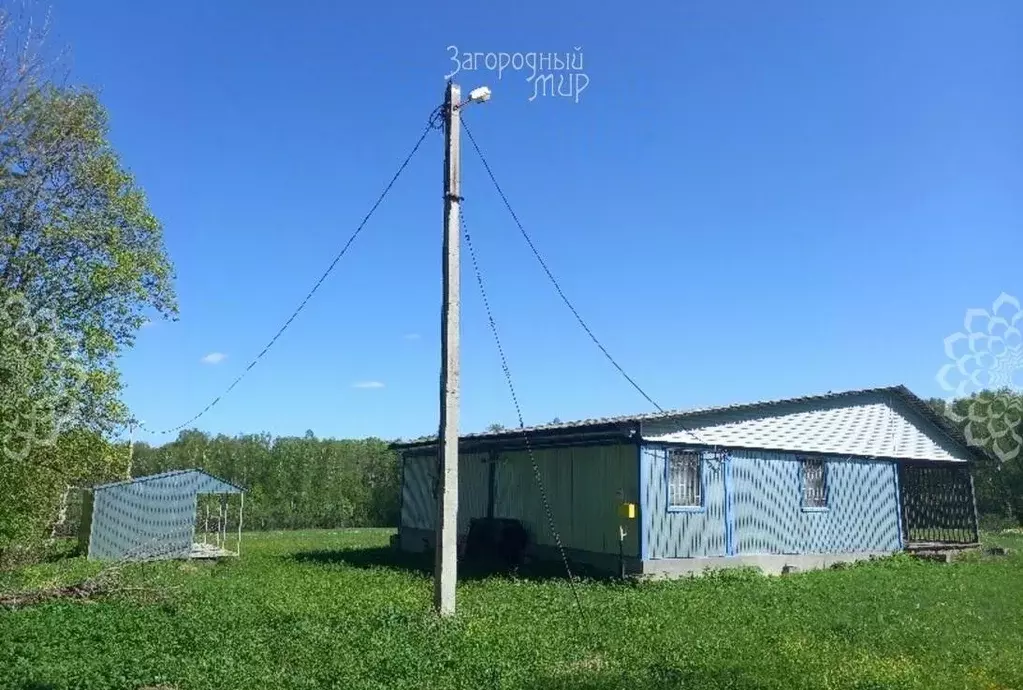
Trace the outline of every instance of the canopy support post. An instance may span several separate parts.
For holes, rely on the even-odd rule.
[[[242,531],[242,527],[244,504],[244,493],[240,493],[240,501],[238,525],[238,533],[236,549],[236,555],[240,557],[240,547]]]

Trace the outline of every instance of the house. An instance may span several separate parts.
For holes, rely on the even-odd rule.
[[[922,543],[971,544],[979,539],[970,465],[984,452],[968,444],[957,429],[904,386],[895,386],[714,408],[608,418],[468,435],[460,438],[458,533],[465,535],[473,518],[490,517],[519,519],[531,536],[531,552],[538,558],[558,557],[536,478],[538,472],[569,559],[616,572],[619,566],[619,528],[625,528],[623,551],[626,571],[639,574],[675,574],[733,565],[753,565],[774,573],[788,566],[806,569],[896,552]],[[401,457],[399,548],[415,551],[433,547],[438,469],[436,437],[394,444]]]
[[[80,548],[91,560],[145,560],[159,558],[215,558],[239,553],[244,493],[242,488],[198,469],[185,469],[164,472],[95,486],[85,495],[79,533]],[[199,498],[203,495],[218,495],[219,505],[211,523],[208,507],[202,526],[202,543],[197,541]],[[239,495],[236,517],[238,529],[234,551],[227,550],[228,499],[229,495]]]

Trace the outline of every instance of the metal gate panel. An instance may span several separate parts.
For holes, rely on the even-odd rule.
[[[900,504],[902,512],[903,534],[906,543],[976,543],[978,539],[977,521],[971,472],[968,465],[946,465],[903,463],[899,467]]]

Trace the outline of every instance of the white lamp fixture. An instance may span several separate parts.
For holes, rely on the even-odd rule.
[[[472,90],[469,94],[468,101],[471,102],[485,102],[489,100],[491,96],[491,90],[487,86],[482,86]]]

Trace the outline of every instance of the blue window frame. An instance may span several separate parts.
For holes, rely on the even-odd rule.
[[[810,511],[822,511],[828,509],[828,488],[827,465],[823,459],[813,458],[802,458],[800,472],[802,498],[801,503],[803,510]]]
[[[691,511],[703,510],[705,495],[704,472],[704,465],[702,454],[698,451],[679,449],[669,449],[667,455],[666,471],[667,477],[667,509],[672,512]]]

